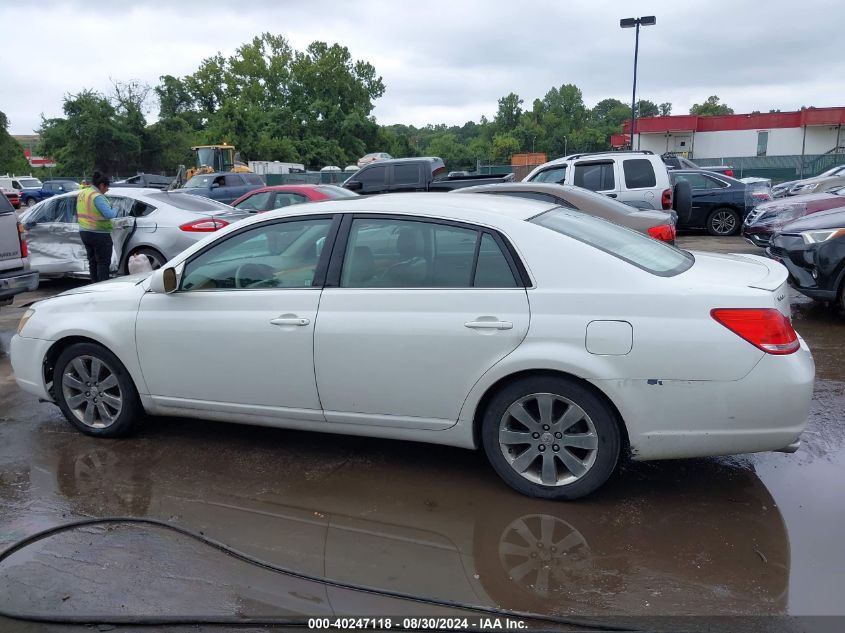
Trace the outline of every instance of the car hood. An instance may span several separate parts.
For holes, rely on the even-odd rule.
[[[845,201],[843,201],[843,208],[836,208],[823,211],[803,217],[788,223],[781,227],[781,232],[799,232],[809,230],[836,228],[840,228],[845,227]]]
[[[91,293],[109,292],[116,291],[125,290],[134,286],[137,286],[151,275],[151,272],[143,272],[141,273],[119,277],[98,283],[81,286],[61,293],[56,296],[66,296]]]
[[[741,286],[773,291],[780,287],[787,279],[788,273],[785,267],[774,261],[761,256],[751,255],[706,253],[698,251],[692,251],[695,261],[694,265],[680,276],[686,281],[699,284],[726,286]]]

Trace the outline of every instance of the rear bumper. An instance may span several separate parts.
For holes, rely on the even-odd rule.
[[[794,444],[805,426],[813,391],[815,368],[811,353],[802,339],[801,348],[793,354],[782,356],[764,355],[756,366],[742,379],[735,381],[690,381],[668,380],[647,381],[643,380],[595,381],[596,386],[603,390],[617,406],[625,422],[634,460],[643,460],[699,457],[782,450]]]
[[[0,300],[12,297],[20,293],[37,289],[39,281],[39,277],[36,271],[20,271],[15,273],[4,275],[0,273]]]

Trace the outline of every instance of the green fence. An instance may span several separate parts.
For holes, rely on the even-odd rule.
[[[817,155],[800,155],[745,157],[728,157],[708,159],[691,158],[694,162],[703,167],[710,165],[731,165],[734,169],[734,178],[755,177],[770,178],[773,183],[812,177],[824,172],[832,167],[845,164],[845,153],[832,153]]]

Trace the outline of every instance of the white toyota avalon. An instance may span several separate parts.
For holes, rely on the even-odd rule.
[[[815,367],[809,349],[791,326],[785,267],[762,257],[685,252],[606,221],[547,203],[487,196],[422,193],[325,202],[264,214],[231,225],[190,247],[154,273],[85,286],[36,304],[24,315],[10,349],[18,385],[58,405],[72,425],[91,436],[125,436],[147,413],[483,448],[495,471],[515,490],[538,497],[572,500],[594,491],[610,477],[622,455],[644,460],[796,449],[811,400]]]

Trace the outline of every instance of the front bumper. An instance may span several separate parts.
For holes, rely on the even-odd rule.
[[[21,389],[43,400],[53,401],[45,384],[43,367],[45,358],[49,349],[55,342],[40,339],[28,338],[15,335],[11,339],[10,352],[10,359],[16,382]]]
[[[845,240],[838,240],[817,244],[806,244],[801,236],[793,234],[777,234],[765,252],[768,256],[784,265],[789,273],[789,284],[804,294],[814,299],[830,301],[837,299],[837,289],[842,267],[842,262],[845,257]]]
[[[767,233],[754,232],[753,230],[748,230],[747,226],[743,226],[741,234],[748,242],[756,246],[763,248],[767,247],[770,243],[771,235]]]

